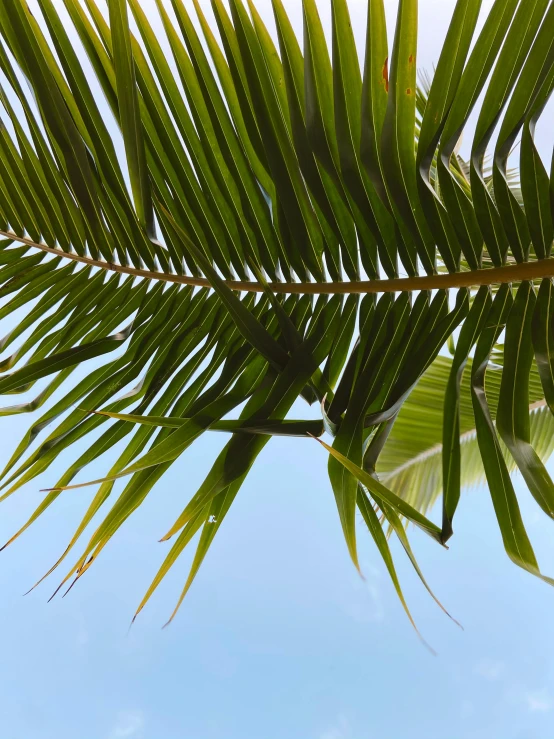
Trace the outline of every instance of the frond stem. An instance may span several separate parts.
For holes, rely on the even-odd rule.
[[[554,257],[535,261],[462,272],[380,280],[333,282],[277,282],[269,283],[270,288],[274,293],[295,294],[355,294],[399,292],[469,287],[526,281],[554,276]],[[150,271],[97,260],[35,242],[12,232],[0,230],[0,235],[7,238],[57,256],[106,270],[148,279],[194,286],[210,288],[211,284],[207,278]],[[226,280],[227,287],[240,292],[263,292],[265,288],[260,282]]]

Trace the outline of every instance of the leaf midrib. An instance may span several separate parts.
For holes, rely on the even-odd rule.
[[[272,282],[265,286],[259,282],[249,281],[226,280],[225,284],[233,290],[240,292],[254,292],[261,293],[269,287],[274,293],[287,294],[355,294],[408,292],[424,290],[432,290],[512,283],[549,277],[554,277],[554,257],[535,261],[469,271],[400,278],[337,282]],[[157,281],[210,288],[212,284],[208,279],[189,275],[180,275],[146,270],[94,259],[35,242],[23,236],[19,236],[13,232],[0,230],[1,236],[57,256],[109,271]]]

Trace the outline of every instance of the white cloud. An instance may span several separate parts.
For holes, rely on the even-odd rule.
[[[345,716],[340,715],[334,725],[321,733],[318,739],[347,739],[351,736],[349,723]]]
[[[87,628],[87,624],[85,618],[83,614],[79,612],[77,617],[78,622],[76,635],[76,639],[78,646],[83,647],[89,642],[89,632]]]
[[[525,699],[529,711],[534,712],[546,712],[551,711],[554,707],[554,701],[551,695],[546,689],[542,689],[542,690],[526,694]]]
[[[475,666],[475,673],[490,681],[495,681],[499,679],[504,672],[505,667],[504,663],[488,659],[483,659]]]
[[[139,739],[143,736],[144,718],[141,711],[128,711],[119,713],[116,723],[111,732],[110,739]]]
[[[361,566],[364,576],[364,580],[357,575],[352,575],[352,595],[348,600],[341,602],[341,608],[355,621],[359,623],[374,623],[384,621],[385,613],[381,589],[381,572],[371,564],[362,561]]]
[[[80,646],[85,646],[89,641],[89,633],[85,626],[80,626],[77,633],[77,644]]]
[[[380,583],[381,575],[380,571],[372,566],[367,573],[366,585],[370,595],[373,607],[373,610],[371,616],[371,620],[376,621],[382,621],[384,618],[384,608],[382,599]]]
[[[320,735],[320,739],[344,739],[345,735],[339,729],[331,728]]]

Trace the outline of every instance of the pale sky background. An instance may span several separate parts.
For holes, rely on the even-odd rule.
[[[433,657],[420,642],[404,614],[368,534],[359,526],[359,541],[366,582],[360,580],[348,559],[326,470],[326,454],[310,440],[275,439],[266,447],[243,487],[173,625],[161,631],[183,586],[193,552],[192,547],[179,561],[129,632],[129,620],[167,551],[158,540],[199,485],[226,437],[206,434],[171,469],[67,598],[45,603],[59,581],[55,576],[27,597],[21,596],[59,556],[90,500],[91,489],[67,492],[19,541],[0,554],[0,739],[551,739],[554,716],[554,655],[551,630],[554,590],[514,567],[505,556],[488,493],[483,487],[463,495],[450,551],[443,550],[417,531],[411,537],[422,569],[442,602],[466,628],[462,632],[437,608],[397,546],[394,551],[405,594],[422,633],[439,654]],[[53,482],[84,449],[82,444],[56,462],[47,472],[1,505],[0,544],[20,526],[43,497],[37,490]],[[419,65],[429,69],[436,60],[454,3],[450,0],[421,0]],[[518,478],[516,485],[528,530],[545,573],[554,575],[553,523],[542,514]],[[0,419],[2,467],[33,418],[28,415]],[[365,2],[350,0],[353,23],[362,46],[365,33]],[[87,469],[86,478],[99,477],[110,465],[114,453]],[[289,0],[285,4],[298,24],[301,3]],[[269,0],[257,0],[264,19],[271,21]],[[297,417],[309,415],[305,405],[297,405]],[[327,2],[321,1],[322,17],[328,22]],[[386,3],[392,19],[396,2]]]

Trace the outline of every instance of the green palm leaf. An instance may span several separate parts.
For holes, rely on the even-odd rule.
[[[453,364],[452,357],[440,356],[431,366],[405,403],[378,459],[377,470],[380,480],[425,515],[437,502],[443,490],[443,432],[444,400]],[[460,388],[460,448],[461,456],[459,485],[461,489],[472,488],[487,481],[477,445],[469,382],[472,361],[470,357]],[[547,461],[554,451],[554,420],[543,398],[543,391],[536,368],[532,368],[530,376],[530,395],[529,416],[531,444],[541,460]],[[489,369],[487,376],[487,390],[494,418],[499,397],[502,371],[498,363],[503,356],[495,354],[493,368]],[[510,473],[518,468],[505,446],[501,444]]]
[[[360,66],[346,0],[331,0],[330,49],[315,0],[303,0],[303,39],[296,37],[282,1],[274,0],[275,36],[250,0],[211,1],[217,28],[211,27],[200,0],[192,2],[199,25],[181,0],[172,0],[172,16],[161,1],[154,6],[164,33],[154,33],[156,19],[136,0],[62,0],[73,28],[67,29],[52,0],[39,0],[36,17],[22,0],[0,0],[0,117],[0,318],[6,327],[0,343],[0,394],[26,397],[3,400],[0,415],[38,413],[1,473],[2,498],[41,475],[48,487],[38,508],[11,539],[11,543],[69,488],[96,484],[87,512],[54,568],[75,555],[61,584],[81,578],[166,471],[205,431],[224,431],[231,436],[202,484],[163,538],[176,538],[139,611],[197,532],[201,535],[178,608],[259,453],[274,435],[317,436],[328,430],[329,474],[348,551],[357,566],[357,508],[409,615],[382,525],[388,523],[422,578],[401,521],[412,520],[441,544],[452,534],[461,488],[486,477],[509,557],[542,577],[521,519],[509,473],[517,467],[542,508],[552,516],[554,488],[542,461],[551,453],[554,390],[552,366],[553,180],[534,142],[534,131],[554,87],[554,6],[546,0],[496,0],[478,35],[479,0],[457,2],[433,79],[417,84],[418,0],[400,0],[390,58],[383,0],[369,0],[364,68]],[[51,464],[81,440],[80,453],[57,482],[47,479]],[[468,163],[458,154],[462,133],[472,113],[478,118]],[[321,418],[291,419],[289,410],[300,397],[321,410]],[[92,482],[89,467],[119,443],[119,457]],[[425,516],[444,489],[442,526]],[[72,555],[85,530],[104,508],[81,554]],[[508,169],[508,158],[521,134],[518,170]],[[105,100],[95,99],[88,75],[92,67]],[[76,382],[73,373],[80,365],[88,371]]]

